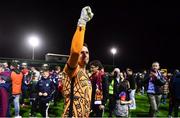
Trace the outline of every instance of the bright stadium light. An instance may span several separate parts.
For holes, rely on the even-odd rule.
[[[36,47],[39,45],[39,38],[36,36],[30,36],[29,39],[29,44],[33,47],[35,48]]]
[[[117,49],[113,47],[114,48],[110,48],[112,49],[110,50],[113,55],[113,68],[114,66],[114,55],[117,53]]]
[[[30,47],[31,45],[33,50],[32,55],[32,60],[34,60],[34,56],[35,48],[36,47],[39,45],[39,37],[35,35],[32,35],[28,37],[28,41],[30,45]]]
[[[114,56],[117,52],[117,49],[116,48],[113,48],[112,47],[111,52]]]

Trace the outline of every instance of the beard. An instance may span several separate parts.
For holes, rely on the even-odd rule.
[[[83,60],[79,60],[78,64],[81,66],[87,65],[89,61],[89,59],[81,59]]]

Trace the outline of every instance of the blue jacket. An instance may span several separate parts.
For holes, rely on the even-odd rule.
[[[38,94],[40,92],[45,93],[45,92],[49,95],[45,96],[39,96],[39,100],[40,100],[44,102],[48,102],[52,99],[54,91],[55,91],[55,87],[53,82],[48,78],[46,79],[42,77],[41,78],[38,82],[36,87],[37,89]]]
[[[163,78],[162,74],[160,74],[160,71],[158,77],[151,81],[154,85],[154,87],[155,93],[153,93],[158,95],[163,93],[162,92],[161,86],[164,86],[162,85],[166,83],[161,83],[161,79],[162,81],[166,81],[164,77]],[[149,85],[149,80],[151,79],[150,74],[150,72],[148,72],[145,76],[145,85],[147,90]]]

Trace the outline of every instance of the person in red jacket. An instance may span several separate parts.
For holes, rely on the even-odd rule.
[[[105,73],[106,72],[102,71],[103,66],[102,65],[100,61],[99,60],[95,60],[90,62],[90,69],[92,73],[92,76],[91,74],[90,78],[92,85],[92,94],[91,109],[92,111],[90,115],[92,117],[103,117],[103,113],[105,108],[105,105],[107,101],[108,93],[108,78]]]
[[[9,73],[5,72],[5,69],[3,65],[1,63],[0,65],[0,117],[7,117],[8,108],[9,100],[8,102],[9,98],[9,84],[10,80]]]

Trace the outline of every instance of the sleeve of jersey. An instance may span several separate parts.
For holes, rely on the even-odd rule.
[[[85,27],[80,27],[78,26],[74,35],[73,38],[71,46],[70,55],[66,65],[65,64],[64,72],[71,78],[75,76],[76,76],[77,73],[79,69],[78,64],[78,59],[80,55],[83,45],[84,41]]]

